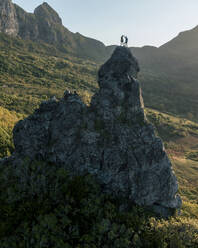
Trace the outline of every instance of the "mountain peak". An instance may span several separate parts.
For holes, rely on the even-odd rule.
[[[62,21],[57,12],[46,2],[43,3],[37,7],[34,11],[34,13],[37,18],[43,18],[48,20],[49,22],[54,23],[61,24],[62,26]]]
[[[40,4],[46,7],[51,8],[51,6],[46,2],[42,2],[44,3]]]

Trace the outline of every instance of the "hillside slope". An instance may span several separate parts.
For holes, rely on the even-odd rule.
[[[146,47],[139,49],[132,49],[140,62],[144,71],[143,74],[143,86],[145,99],[149,106],[155,107],[149,99],[159,102],[159,109],[161,110],[165,109],[170,112],[179,114],[197,120],[198,116],[197,110],[198,106],[198,61],[198,26],[190,30],[180,33],[177,37],[158,48]]]
[[[97,64],[88,60],[84,60],[62,53],[53,46],[45,43],[38,43],[30,41],[25,41],[21,39],[11,37],[4,34],[0,34],[0,85],[1,89],[0,94],[0,105],[10,110],[14,110],[21,113],[32,113],[33,110],[41,101],[53,96],[59,97],[62,95],[62,91],[66,89],[71,90],[77,90],[80,94],[84,96],[89,92],[93,93],[97,86],[96,81],[96,72]]]
[[[198,145],[198,124],[192,122],[188,120],[165,114],[159,112],[151,109],[147,109],[146,111],[148,119],[152,122],[156,129],[157,134],[164,140],[165,146],[170,158],[173,165],[174,170],[177,176],[179,183],[179,191],[182,197],[183,203],[182,212],[182,216],[190,217],[189,216],[198,218],[198,151],[197,153]]]

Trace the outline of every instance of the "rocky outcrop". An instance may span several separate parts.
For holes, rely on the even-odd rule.
[[[18,33],[17,35],[21,38],[27,40],[31,40],[35,41],[38,40],[39,33],[37,21],[34,14],[28,13],[26,12],[21,8],[17,5],[14,5],[16,12],[17,19],[18,25]]]
[[[7,33],[5,34],[16,36],[18,33],[18,23],[16,19],[16,14],[15,9],[11,1],[9,0],[1,0],[0,3],[0,32]]]
[[[42,5],[38,6],[35,10],[33,14],[32,13],[28,13],[26,12],[18,6],[16,4],[15,7],[17,16],[17,20],[19,25],[19,30],[18,35],[23,39],[27,40],[27,39],[35,41],[43,41],[47,43],[53,44],[62,42],[65,38],[65,34],[69,31],[62,26],[62,21],[60,17],[58,15],[47,3],[43,3]]]
[[[35,41],[43,41],[47,43],[53,44],[62,42],[65,37],[66,39],[65,34],[69,31],[62,26],[62,21],[58,14],[46,3],[44,1],[44,3],[38,6],[35,10],[33,14],[25,12],[24,10],[17,5],[13,5],[15,6],[17,20],[19,28],[18,32],[18,36],[19,36],[23,39],[27,39]]]
[[[59,101],[52,99],[41,104],[39,109],[35,110],[34,114],[20,122],[15,126],[13,135],[16,150],[11,160],[16,162],[21,160],[27,156],[31,160],[39,160],[62,166],[68,169],[72,175],[90,173],[96,177],[103,187],[104,191],[123,198],[127,203],[134,202],[139,205],[146,206],[165,216],[171,215],[173,211],[181,206],[181,201],[180,196],[176,195],[178,188],[177,182],[170,163],[160,138],[155,136],[154,129],[152,125],[148,122],[145,116],[143,102],[139,83],[136,79],[139,68],[138,64],[128,48],[124,47],[117,47],[112,56],[100,69],[98,74],[99,90],[93,97],[89,108],[84,104],[76,93],[65,92],[64,97]]]

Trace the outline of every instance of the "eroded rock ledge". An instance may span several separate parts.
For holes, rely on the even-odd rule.
[[[139,83],[136,79],[139,68],[138,64],[128,48],[124,47],[117,47],[112,56],[99,70],[99,91],[93,96],[89,108],[84,104],[76,93],[72,94],[66,91],[63,98],[59,101],[52,99],[41,104],[39,109],[35,110],[34,114],[16,124],[14,131],[14,142],[16,150],[11,161],[18,161],[24,157],[28,157],[32,160],[42,160],[57,164],[66,168],[73,174],[91,173],[98,179],[103,186],[104,191],[123,198],[128,202],[134,202],[139,205],[147,206],[151,208],[157,213],[167,216],[171,215],[174,210],[181,207],[181,199],[177,194],[178,186],[176,178],[172,170],[171,164],[160,138],[155,136],[153,126],[148,123],[144,114],[143,102]]]

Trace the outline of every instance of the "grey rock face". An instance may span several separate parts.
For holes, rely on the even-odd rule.
[[[18,22],[17,22],[15,9],[11,1],[9,0],[1,0],[0,3],[0,32],[7,33],[5,34],[16,36],[18,33]]]
[[[62,41],[67,39],[69,34],[67,29],[63,27],[61,19],[57,13],[45,2],[36,8],[33,14],[32,13],[28,13],[18,6],[19,5],[14,4],[9,0],[0,0],[0,31],[9,35],[19,36],[23,39],[27,39],[35,41],[41,40],[45,42],[53,44],[62,42]]]
[[[25,40],[39,41],[55,45],[57,49],[61,50],[63,52],[74,54],[83,58],[93,59],[94,60],[101,61],[103,58],[108,56],[107,50],[105,46],[102,42],[84,36],[78,33],[74,33],[70,32],[67,28],[62,25],[62,21],[57,12],[52,8],[45,2],[40,5],[35,9],[34,13],[28,13],[10,0],[0,0],[0,31],[9,35],[13,35],[21,38]]]
[[[62,41],[64,34],[63,30],[62,21],[58,14],[46,3],[43,3],[43,4],[37,7],[34,12],[34,15],[37,21],[38,33],[39,33],[38,38],[40,40],[42,40],[48,43],[58,43]]]
[[[150,207],[156,212],[166,216],[171,215],[174,209],[180,208],[181,204],[181,200],[177,193],[178,185],[169,160],[163,146],[161,139],[155,136],[152,124],[148,123],[144,114],[143,103],[139,83],[135,78],[139,70],[138,64],[128,48],[122,47],[117,47],[112,56],[100,69],[98,82],[100,87],[99,92],[94,95],[89,108],[84,104],[76,93],[72,94],[66,91],[63,98],[59,102],[55,99],[42,103],[39,109],[32,115],[17,124],[14,129],[14,142],[16,149],[14,156],[15,160],[28,157],[32,160],[44,160],[67,168],[73,175],[86,173],[88,172],[94,175],[103,185],[104,191],[124,198],[128,202],[134,202],[139,205]]]
[[[21,38],[25,39],[29,39],[35,41],[41,40],[49,43],[53,43],[60,42],[61,40],[62,35],[60,31],[61,28],[63,28],[61,19],[58,15],[47,3],[43,3],[35,9],[34,13],[28,13],[23,10],[23,9],[16,5],[14,5],[16,12],[17,19],[19,27],[19,31],[18,34]]]
[[[19,30],[18,31],[18,36],[22,38],[23,39],[36,41],[38,39],[39,33],[37,21],[34,14],[29,13],[25,12],[22,8],[21,9],[18,5],[14,4],[15,9],[18,23]]]
[[[47,19],[48,23],[54,23],[62,25],[62,21],[58,14],[56,13],[54,9],[52,9],[45,1],[44,3],[36,8],[34,12],[35,16],[40,19],[42,18],[43,20]]]

